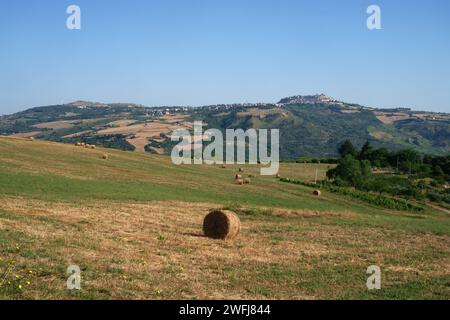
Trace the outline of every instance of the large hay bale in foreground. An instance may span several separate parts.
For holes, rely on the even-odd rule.
[[[313,193],[313,195],[317,196],[321,196],[321,191],[319,190],[314,190]]]
[[[209,213],[204,219],[203,226],[203,231],[205,236],[216,239],[220,239],[227,240],[235,238],[239,234],[241,226],[240,220],[238,216],[233,212],[228,210],[214,210]]]

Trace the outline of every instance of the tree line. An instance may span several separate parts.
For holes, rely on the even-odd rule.
[[[423,155],[416,151],[411,149],[392,151],[382,148],[374,148],[367,141],[359,151],[348,139],[339,148],[339,159],[336,167],[327,171],[327,178],[337,186],[350,187],[360,190],[410,197],[421,199],[427,198],[434,201],[450,203],[450,194],[448,186],[450,179],[450,156],[441,156]]]

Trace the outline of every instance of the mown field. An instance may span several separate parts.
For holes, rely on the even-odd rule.
[[[251,185],[240,186],[233,183],[238,166],[174,166],[168,157],[98,148],[94,150],[54,143],[15,138],[0,138],[0,299],[223,299],[450,299],[450,214],[432,207],[421,213],[384,210],[342,195],[324,192],[320,198],[313,196],[311,188],[281,182],[274,177],[261,177],[258,166],[245,166],[245,173],[254,175]],[[234,208],[242,220],[242,233],[233,241],[212,240],[202,236],[202,220],[211,208]],[[313,182],[317,168],[320,179],[324,177],[328,165],[315,164],[281,164],[280,176]],[[67,267],[74,264],[81,266],[82,290],[69,291],[66,287]],[[382,270],[382,289],[369,291],[366,286],[366,268],[377,264]],[[102,153],[110,155],[108,160],[101,160]]]

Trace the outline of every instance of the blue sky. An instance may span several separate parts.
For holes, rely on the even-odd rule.
[[[323,93],[345,101],[380,107],[410,107],[417,109],[450,112],[450,0],[413,1],[317,0],[313,1],[287,0],[74,0],[7,1],[0,0],[0,113],[5,114],[35,106],[63,103],[79,99],[107,102],[133,102],[148,105],[198,105],[220,103],[268,101],[273,102],[289,95]],[[383,29],[370,31],[366,27],[366,8],[374,3],[381,7]],[[72,4],[80,5],[82,30],[66,29],[66,8]]]

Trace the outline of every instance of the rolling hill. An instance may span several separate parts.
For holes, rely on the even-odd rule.
[[[114,103],[110,104],[82,101],[67,104],[32,108],[12,115],[2,116],[0,120],[0,134],[7,136],[35,137],[44,140],[73,143],[79,141],[125,150],[156,153],[169,153],[171,148],[170,132],[178,128],[191,128],[194,120],[201,120],[205,122],[209,128],[217,128],[223,130],[227,128],[280,128],[280,152],[282,159],[295,159],[301,157],[336,157],[339,144],[348,139],[358,146],[369,140],[373,146],[394,149],[411,148],[423,153],[438,155],[446,155],[450,153],[450,114],[441,113],[421,112],[403,108],[393,109],[377,109],[342,102],[323,95],[297,96],[282,99],[277,103],[217,105],[198,107],[145,107],[141,105]]]
[[[0,137],[0,299],[222,299],[317,299],[321,298],[394,299],[449,299],[450,251],[450,216],[429,206],[421,213],[386,210],[346,196],[323,191],[321,198],[314,196],[310,187],[284,183],[274,177],[258,176],[259,165],[245,166],[244,174],[254,175],[251,185],[240,186],[233,182],[238,166],[174,166],[167,156],[122,151],[102,148],[88,149],[65,144],[14,137]],[[233,241],[212,240],[202,236],[202,219],[210,209],[226,207],[236,211],[242,220],[241,234]],[[316,170],[322,179],[327,168],[325,164],[282,163],[280,173],[284,176],[313,182]],[[366,287],[366,268],[374,263],[382,269],[382,290],[368,291]],[[65,288],[67,266],[80,265],[82,290],[74,292]],[[104,152],[110,156],[107,160],[101,159]]]

